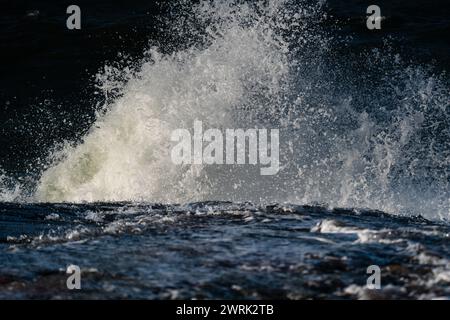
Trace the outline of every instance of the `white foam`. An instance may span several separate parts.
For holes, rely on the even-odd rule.
[[[316,27],[323,14],[320,8],[305,5],[290,7],[288,1],[271,0],[252,5],[204,1],[188,10],[194,24],[204,27],[203,43],[169,54],[162,54],[158,48],[150,49],[139,70],[106,68],[101,87],[107,95],[117,85],[122,95],[114,99],[87,134],[82,143],[74,147],[67,145],[62,152],[54,155],[55,159],[63,158],[43,173],[32,200],[54,202],[112,201],[189,202],[215,199],[237,201],[268,201],[298,203],[325,203],[332,206],[373,208],[393,213],[423,214],[429,218],[448,218],[450,213],[449,178],[446,170],[450,165],[450,159],[442,142],[448,133],[449,93],[442,79],[423,68],[405,66],[397,56],[375,52],[366,58],[388,76],[377,78],[380,83],[363,92],[361,82],[356,86],[347,80],[347,67],[332,53],[332,38]],[[194,120],[200,120],[210,128],[238,128],[275,127],[280,129],[280,154],[281,170],[277,176],[263,178],[254,166],[179,166],[172,163],[170,157],[170,136],[173,129],[192,128]],[[176,17],[172,17],[173,33],[185,34],[187,41],[198,37],[191,25],[179,27]],[[125,84],[109,81],[108,74],[117,74],[128,80]],[[335,60],[331,66],[324,63],[331,56]],[[331,79],[335,73],[343,78]],[[1,197],[15,199],[14,194]]]

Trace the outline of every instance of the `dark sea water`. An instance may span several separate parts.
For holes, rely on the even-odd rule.
[[[66,9],[73,1],[0,1],[0,299],[117,298],[161,299],[380,299],[450,299],[450,8],[448,1],[377,1],[383,16],[381,31],[366,29],[366,9],[373,1],[292,1],[217,1],[192,3],[185,1],[76,1],[82,12],[82,30],[66,29]],[[212,128],[280,128],[280,173],[262,178],[252,166],[176,167],[167,156],[169,132],[178,128],[192,128],[193,121],[199,119]],[[82,267],[82,290],[68,290],[66,268],[73,264]],[[367,268],[373,264],[381,268],[381,290],[366,288]]]
[[[395,218],[382,212],[287,205],[257,206],[250,204],[216,203],[211,202],[186,205],[130,204],[125,203],[77,205],[30,205],[2,204],[1,209],[1,230],[2,270],[0,276],[0,298],[96,298],[189,299],[299,299],[313,298],[412,299],[449,298],[449,263],[450,251],[448,245],[450,228],[447,224],[433,223],[421,217]],[[82,291],[67,291],[65,267],[75,262],[82,267]],[[383,291],[366,289],[367,269],[371,265],[380,265]]]

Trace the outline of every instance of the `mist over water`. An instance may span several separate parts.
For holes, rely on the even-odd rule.
[[[68,143],[52,155],[53,164],[43,172],[30,196],[2,174],[0,196],[3,201],[72,202],[116,201],[139,201],[175,203],[208,200],[221,200],[262,202],[321,203],[331,206],[379,209],[390,213],[420,214],[430,218],[448,218],[450,213],[450,148],[449,109],[450,95],[448,75],[435,75],[430,67],[409,64],[386,43],[385,47],[361,54],[340,55],[337,46],[346,46],[345,42],[321,28],[320,21],[326,17],[326,7],[290,1],[273,1],[250,4],[242,3],[202,2],[196,6],[180,3],[168,19],[169,31],[184,40],[186,48],[167,53],[167,48],[151,47],[138,68],[125,67],[108,67],[98,75],[99,85],[106,97],[112,92],[119,92],[98,116],[95,123],[79,145]],[[172,131],[181,128],[192,129],[195,120],[201,120],[206,128],[276,128],[280,130],[280,172],[274,176],[261,176],[258,166],[245,165],[185,166],[173,165],[170,156]]]

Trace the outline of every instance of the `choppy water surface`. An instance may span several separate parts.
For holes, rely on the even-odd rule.
[[[267,298],[280,299],[325,298],[361,298],[365,299],[388,298],[450,298],[450,250],[449,246],[450,226],[444,223],[431,222],[421,217],[394,217],[381,212],[287,205],[260,206],[222,202],[208,202],[186,205],[132,204],[127,203],[82,205],[60,204],[44,204],[34,205],[2,204],[0,208],[0,259],[2,266],[0,273],[0,298],[155,298],[159,299],[198,298]],[[82,291],[67,291],[65,268],[72,263],[82,268]],[[367,266],[376,264],[382,268],[382,290],[366,290]]]

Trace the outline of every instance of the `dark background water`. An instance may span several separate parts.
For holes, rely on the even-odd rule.
[[[170,10],[169,2],[139,1],[92,1],[80,0],[75,2],[82,10],[82,30],[70,30],[66,29],[66,8],[74,1],[25,1],[21,0],[7,1],[2,0],[0,5],[0,166],[8,175],[21,176],[39,172],[38,160],[45,156],[49,148],[57,142],[78,140],[92,123],[97,104],[103,102],[96,92],[94,76],[106,63],[112,63],[118,59],[118,53],[129,55],[131,60],[141,58],[148,45],[159,45],[168,52],[173,49],[170,35],[162,28],[161,19]],[[389,37],[394,39],[398,50],[403,56],[420,64],[432,64],[439,71],[450,69],[450,4],[447,0],[376,1],[385,17],[381,30],[369,31],[366,27],[366,8],[374,1],[347,1],[329,0],[326,5],[329,15],[324,24],[324,28],[335,28],[337,23],[340,30],[336,32],[336,37],[352,35],[351,47],[342,48],[342,55],[346,56],[346,50],[357,51],[382,46],[383,40]]]

